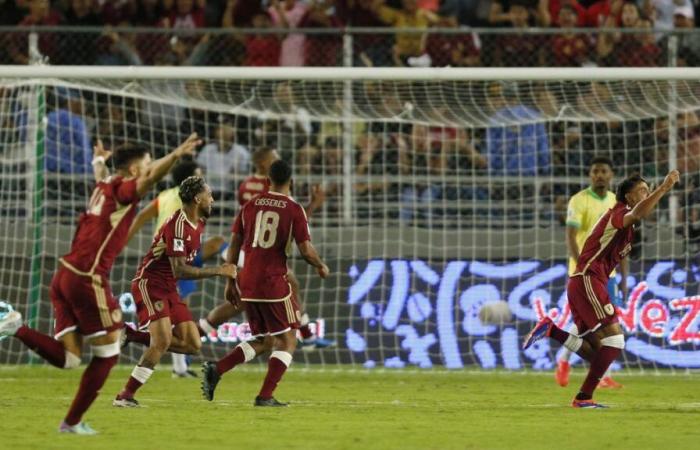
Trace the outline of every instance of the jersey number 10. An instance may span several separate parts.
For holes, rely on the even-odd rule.
[[[265,249],[272,247],[276,241],[278,224],[279,224],[279,214],[274,211],[264,211],[260,210],[256,215],[254,236],[253,240],[252,247],[259,247]]]

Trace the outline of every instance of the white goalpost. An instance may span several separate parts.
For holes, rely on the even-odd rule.
[[[360,368],[442,367],[523,370],[551,370],[559,349],[542,340],[523,353],[521,341],[536,319],[547,313],[564,327],[571,319],[565,296],[567,258],[564,226],[567,198],[589,185],[588,168],[594,156],[608,156],[615,166],[615,182],[636,171],[655,183],[674,167],[682,171],[682,184],[641,228],[631,256],[628,298],[619,311],[628,342],[619,369],[684,371],[700,367],[700,259],[700,68],[534,68],[496,69],[113,67],[81,66],[0,66],[0,226],[0,298],[19,309],[31,325],[50,333],[53,319],[47,290],[59,256],[68,251],[79,212],[84,209],[94,182],[90,165],[92,142],[99,138],[110,148],[134,140],[149,144],[154,155],[161,155],[195,131],[229,160],[233,147],[240,157],[225,168],[212,165],[205,176],[215,189],[215,206],[206,234],[228,237],[237,206],[236,187],[250,172],[249,154],[263,146],[275,148],[294,168],[294,195],[306,204],[311,187],[319,183],[326,192],[326,203],[310,220],[312,239],[333,272],[321,283],[299,257],[292,260],[316,334],[335,340],[338,346],[304,354],[294,361],[310,365],[345,364]],[[129,244],[115,264],[111,277],[114,294],[126,294],[137,265],[147,250],[154,231],[148,224]],[[206,338],[201,357],[211,358],[248,336],[244,318],[236,318]],[[223,300],[223,283],[206,279],[188,301],[196,319]],[[481,323],[481,306],[498,301],[508,302],[513,319],[499,325]],[[14,340],[0,342],[0,363],[25,363],[32,359]],[[121,296],[126,320],[134,321],[134,308],[127,294]],[[132,359],[140,355],[140,349],[129,349],[123,357]]]

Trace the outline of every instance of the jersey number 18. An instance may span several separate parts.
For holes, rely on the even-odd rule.
[[[272,247],[276,241],[278,224],[279,224],[279,214],[274,211],[266,211],[260,210],[256,215],[254,236],[252,244],[252,247],[259,247],[265,249]]]

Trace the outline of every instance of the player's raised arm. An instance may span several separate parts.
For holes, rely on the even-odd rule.
[[[329,274],[329,268],[323,261],[318,254],[316,250],[310,241],[307,240],[297,245],[302,256],[308,264],[312,265],[316,268],[317,272],[321,278],[326,278]]]
[[[104,149],[102,141],[99,138],[93,148],[93,156],[92,163],[94,177],[97,182],[104,180],[110,176],[110,172],[107,166],[107,161],[112,156],[112,152]]]
[[[198,137],[196,133],[192,133],[183,143],[167,155],[151,163],[145,174],[137,179],[137,192],[139,196],[143,196],[159,181],[164,177],[178,160],[184,156],[190,155],[194,155],[195,148],[203,142]]]
[[[624,180],[618,188],[617,196],[617,200],[625,203],[633,209],[623,216],[622,226],[627,227],[648,217],[664,195],[672,189],[675,184],[679,181],[680,175],[678,170],[671,170],[664,180],[653,192],[649,193],[649,188],[647,183],[639,175],[635,175]]]
[[[127,241],[130,241],[133,237],[143,226],[147,222],[154,219],[158,216],[158,206],[157,199],[155,199],[147,206],[138,213],[129,229],[127,237]]]

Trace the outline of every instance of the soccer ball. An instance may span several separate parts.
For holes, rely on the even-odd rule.
[[[13,309],[11,305],[3,301],[0,301],[0,320],[4,319],[6,315],[13,311]]]
[[[507,302],[503,301],[485,303],[479,311],[479,319],[483,324],[492,325],[502,325],[512,321],[512,313]]]

